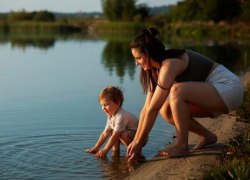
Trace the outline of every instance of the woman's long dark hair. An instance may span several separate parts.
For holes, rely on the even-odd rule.
[[[131,49],[134,48],[138,50],[140,52],[144,54],[148,57],[151,58],[156,61],[161,63],[168,58],[174,58],[182,56],[185,52],[185,50],[181,49],[174,49],[166,50],[165,47],[162,42],[157,39],[156,36],[159,35],[159,31],[155,28],[153,27],[149,27],[151,28],[145,29],[132,40],[130,47]],[[158,70],[153,68],[150,64],[150,62],[148,62],[149,66],[150,66],[150,70],[146,71],[141,68],[140,80],[144,93],[148,91],[154,91],[157,84],[157,82]]]

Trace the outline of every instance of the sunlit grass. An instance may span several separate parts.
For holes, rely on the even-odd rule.
[[[235,137],[231,139],[227,145],[227,147],[223,150],[222,157],[222,166],[218,167],[214,169],[206,175],[204,179],[207,180],[213,179],[222,180],[246,180],[250,179],[250,133],[249,116],[248,116],[250,105],[249,99],[250,95],[250,85],[249,83],[245,89],[245,95],[244,100],[240,107],[236,112],[236,113],[238,120],[242,120],[245,124],[246,123],[244,127],[237,131],[239,132]]]
[[[78,31],[81,30],[77,27],[72,26],[67,24],[62,23],[46,22],[41,23],[39,22],[19,22],[15,23],[12,23],[8,25],[9,27],[9,31],[12,32],[42,32],[59,33],[63,32],[66,33],[74,31]]]

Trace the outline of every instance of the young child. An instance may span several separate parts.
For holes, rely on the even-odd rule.
[[[91,153],[95,153],[97,157],[105,157],[109,150],[112,148],[113,154],[119,154],[120,150],[120,141],[127,147],[134,138],[137,128],[138,124],[138,120],[136,116],[127,111],[122,108],[123,101],[124,99],[122,91],[118,87],[110,86],[106,86],[101,92],[98,97],[100,105],[101,105],[102,109],[107,116],[107,121],[106,126],[95,145],[91,148],[86,150],[86,152]],[[105,142],[109,137],[109,139],[105,146],[101,149],[99,149]]]

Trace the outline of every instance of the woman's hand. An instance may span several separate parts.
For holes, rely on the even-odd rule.
[[[106,157],[107,151],[104,149],[99,150],[96,154],[96,157],[102,157],[100,158]]]
[[[137,143],[133,141],[132,141],[128,147],[127,152],[128,161],[137,160],[141,157],[142,147],[142,146]]]

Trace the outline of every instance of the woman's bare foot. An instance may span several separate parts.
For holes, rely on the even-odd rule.
[[[202,137],[200,140],[192,149],[197,150],[203,149],[206,145],[213,144],[217,142],[217,136],[215,134],[211,133],[210,135],[206,137]]]
[[[179,146],[178,144],[172,144],[167,148],[165,149],[167,150],[160,151],[159,154],[161,156],[170,157],[168,158],[179,157],[183,157],[189,155],[189,151],[188,147]]]

